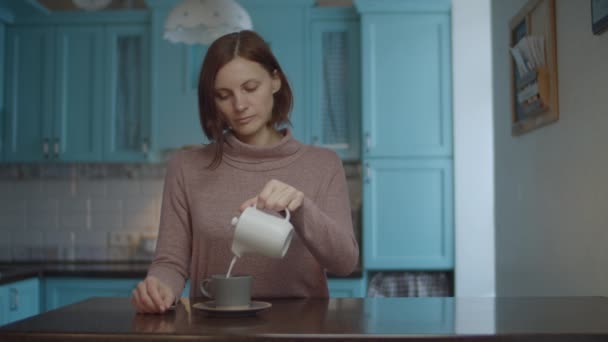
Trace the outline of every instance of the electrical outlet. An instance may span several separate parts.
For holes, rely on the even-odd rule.
[[[127,232],[110,232],[109,235],[109,241],[108,243],[110,247],[127,247],[131,245],[132,237],[133,233]]]

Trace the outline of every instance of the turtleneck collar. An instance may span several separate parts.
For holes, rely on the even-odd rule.
[[[292,134],[291,129],[285,128],[280,132],[283,136],[281,140],[277,143],[265,146],[250,145],[242,142],[230,132],[226,133],[225,142],[223,152],[223,160],[228,164],[236,168],[251,171],[265,171],[280,168],[290,164],[294,161],[306,150],[306,146],[297,141]]]

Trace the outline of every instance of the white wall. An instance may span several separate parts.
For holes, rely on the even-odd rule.
[[[490,0],[452,0],[453,81],[455,208],[455,296],[495,296],[495,291],[493,159],[492,87]]]
[[[508,43],[508,21],[527,1],[492,1],[494,99],[496,242],[496,292],[498,296],[561,295],[608,295],[608,154],[606,150],[608,143],[608,32],[598,37],[591,34],[589,1],[558,0],[556,6],[556,23],[560,118],[557,122],[519,137],[512,137],[510,131],[510,91]]]

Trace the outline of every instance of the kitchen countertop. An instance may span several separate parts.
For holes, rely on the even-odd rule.
[[[0,263],[0,285],[20,280],[38,276],[53,277],[93,277],[116,278],[139,278],[143,279],[146,275],[149,266],[149,262],[135,261],[130,262],[125,261],[121,262],[36,262]],[[363,272],[359,269],[350,275],[343,278],[361,278]],[[331,275],[328,275],[329,278],[337,278]]]
[[[348,339],[423,339],[427,341],[467,340],[484,341],[604,341],[608,339],[608,297],[559,297],[479,298],[357,298],[331,299],[290,299],[268,300],[273,306],[250,317],[214,317],[190,306],[190,301],[184,299],[175,310],[163,315],[136,314],[127,298],[105,298],[97,297],[55,310],[0,328],[0,341],[26,340],[31,341],[108,341],[123,340],[136,341],[162,340],[191,341],[205,339],[236,339],[259,340],[286,339],[290,340],[313,339],[343,340]]]

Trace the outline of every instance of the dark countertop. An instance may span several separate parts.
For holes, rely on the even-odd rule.
[[[52,311],[0,328],[0,340],[57,341],[77,340],[96,341],[127,340],[131,341],[168,340],[190,341],[205,339],[236,339],[259,340],[282,339],[322,339],[339,340],[359,338],[378,339],[423,339],[427,341],[467,340],[484,341],[608,341],[608,297],[587,297],[457,298],[364,298],[299,300],[295,299],[268,300],[273,306],[250,317],[214,317],[180,302],[175,310],[163,315],[150,315],[136,314],[127,298],[103,298],[97,297]]]
[[[45,263],[21,263],[0,264],[0,285],[20,280],[38,276],[54,277],[57,276],[82,277],[126,278],[144,278],[147,273],[149,262],[113,262],[101,263],[97,262],[87,263],[82,262],[70,263],[53,262]]]
[[[125,261],[121,262],[34,262],[0,263],[0,285],[29,278],[38,276],[55,277],[93,277],[116,278],[139,278],[143,279],[146,275],[149,266],[149,262],[136,261],[128,262]],[[350,275],[344,278],[354,279],[355,278],[361,278],[363,272],[359,269]],[[328,278],[338,278],[336,277],[328,274]]]

